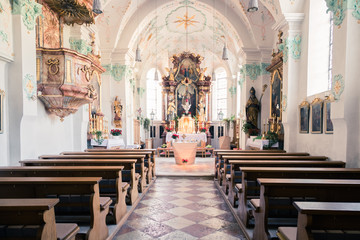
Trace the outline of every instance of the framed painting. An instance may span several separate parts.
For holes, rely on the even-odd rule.
[[[311,104],[311,117],[312,121],[311,122],[311,133],[317,134],[322,133],[323,121],[323,100],[322,100],[319,98],[315,98]]]
[[[4,129],[4,100],[5,92],[0,89],[0,134],[3,133]]]
[[[299,132],[302,133],[309,133],[309,122],[310,104],[306,101],[304,101],[300,104],[299,109]]]
[[[329,100],[325,100],[324,103],[324,130],[326,134],[333,134],[333,124],[331,120],[331,101]]]
[[[282,77],[279,71],[280,70],[275,70],[272,75],[271,81],[270,84],[270,91],[271,95],[270,98],[270,118],[275,118],[275,117],[281,121],[282,117],[282,110],[281,112],[282,106]]]

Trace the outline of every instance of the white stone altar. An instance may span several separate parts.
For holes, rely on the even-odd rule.
[[[255,139],[258,136],[249,136],[251,137],[247,139],[246,146],[248,148],[253,148],[261,150],[263,150],[263,147],[269,145],[269,140]],[[270,147],[275,148],[277,148],[279,145],[279,143],[277,142]]]
[[[207,137],[206,133],[190,134],[188,134],[178,133],[179,137],[178,141],[179,140],[181,142],[198,142],[202,141],[207,142]],[[169,132],[167,132],[166,137],[166,142],[168,142],[172,140],[172,137],[173,133]]]

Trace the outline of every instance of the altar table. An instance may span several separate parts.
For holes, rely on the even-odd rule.
[[[186,135],[184,139],[183,135],[185,135],[181,133],[177,135],[179,135],[179,139],[180,141],[191,142],[198,142],[202,141],[207,142],[207,137],[206,133],[190,134],[184,134]],[[173,133],[169,132],[167,132],[166,138],[166,142],[168,142],[172,140],[172,137]]]
[[[269,140],[256,139],[255,140],[256,136],[249,136],[251,137],[247,139],[246,146],[251,148],[255,148],[261,150],[263,150],[263,147],[269,145]],[[277,148],[279,145],[279,143],[277,142],[270,147],[275,148]]]
[[[91,139],[91,145],[97,147],[105,147],[106,149],[119,148],[125,148],[125,144],[123,139],[121,138],[119,139],[104,139],[102,143],[100,144],[96,141],[93,139]]]
[[[197,143],[186,143],[176,142],[174,143],[173,144],[173,148],[175,160],[176,164],[182,165],[185,164],[189,165],[190,164],[194,164],[195,162],[196,153],[197,149]],[[188,161],[187,163],[183,163],[183,159],[187,159]]]

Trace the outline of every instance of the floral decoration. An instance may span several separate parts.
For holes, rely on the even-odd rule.
[[[36,96],[37,83],[36,83],[34,75],[30,74],[26,74],[24,77],[23,83],[24,85],[24,90],[26,94],[28,100],[34,100],[36,99],[35,94]]]
[[[172,137],[174,139],[178,139],[179,137],[179,135],[177,134],[173,134]]]
[[[183,164],[184,163],[188,163],[188,159],[182,159]]]
[[[206,132],[206,128],[205,127],[201,127],[203,128],[200,128],[200,132],[204,132],[205,133]]]
[[[301,55],[301,43],[302,39],[301,35],[297,34],[295,37],[290,40],[289,41],[291,53],[292,58],[295,59],[300,59]]]
[[[331,90],[335,100],[339,100],[341,95],[343,92],[344,91],[345,83],[341,74],[337,74],[339,75],[335,75],[332,82],[332,90]]]
[[[287,95],[283,95],[282,104],[282,111],[285,112],[286,112],[287,106]]]
[[[110,133],[112,133],[110,134],[114,136],[118,136],[122,135],[122,130],[118,129],[112,129]]]

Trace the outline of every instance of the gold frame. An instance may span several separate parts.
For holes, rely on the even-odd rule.
[[[327,112],[327,103],[329,103],[333,102],[330,98],[326,98],[323,102],[323,123],[324,133],[327,134],[333,134],[333,130],[331,131],[327,131],[327,125],[326,118],[327,114],[326,116]],[[330,110],[331,112],[331,109]]]
[[[281,84],[280,87],[280,102],[279,109],[280,113],[279,120],[280,122],[282,119],[282,107],[283,89],[283,79],[281,74],[279,70],[280,69],[275,69],[277,70],[273,71],[270,82],[270,118],[272,118],[272,94],[274,78],[275,74],[277,73],[280,79]]]
[[[309,133],[310,125],[310,106],[309,102],[305,101],[303,101],[299,106],[299,133]],[[308,120],[307,118],[308,124],[308,129],[302,131],[301,126],[301,109],[305,107],[309,108],[308,109]]]
[[[5,91],[4,91],[0,89],[0,133],[1,135],[4,131],[4,103]]]
[[[323,100],[320,99],[320,98],[316,98],[311,102],[310,106],[311,124],[311,133],[314,134],[319,134],[323,133]],[[314,131],[313,128],[313,119],[314,121],[313,107],[319,105],[320,105],[320,120],[319,122],[320,126],[320,130],[318,131]]]

